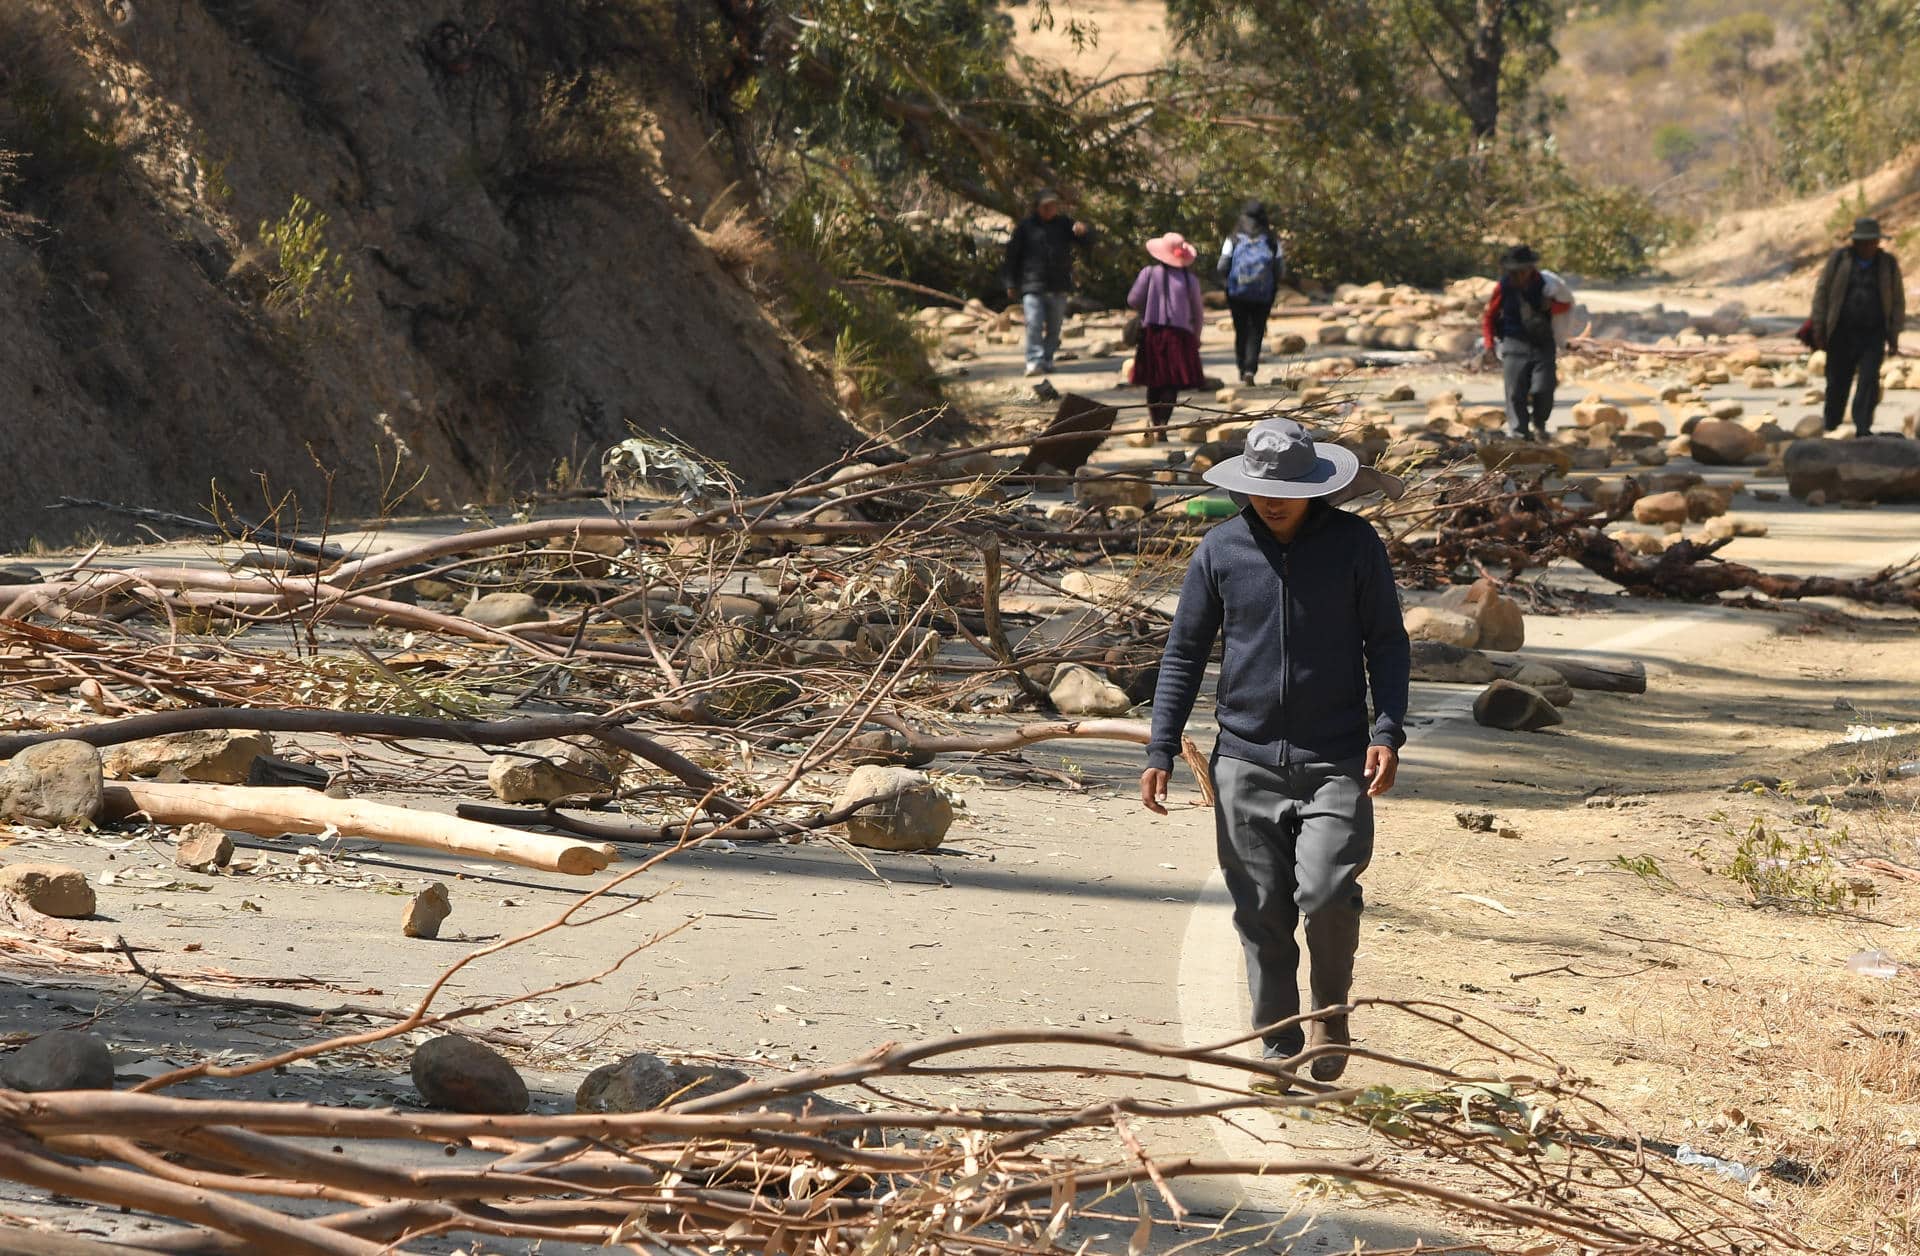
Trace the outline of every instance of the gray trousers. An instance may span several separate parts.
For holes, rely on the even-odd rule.
[[[1557,386],[1557,354],[1555,349],[1534,346],[1517,338],[1504,338],[1501,343],[1504,389],[1509,430],[1513,436],[1525,436],[1530,426],[1544,435],[1553,408]]]
[[[1358,878],[1370,861],[1373,847],[1373,809],[1364,778],[1364,758],[1270,768],[1242,760],[1215,756],[1212,767],[1218,801],[1216,816],[1218,858],[1234,905],[1234,922],[1242,940],[1255,1028],[1269,1026],[1300,1014],[1296,925],[1304,915],[1313,1007],[1341,1004],[1348,998],[1364,905]],[[1293,1025],[1264,1038],[1267,1055],[1294,1055],[1304,1048],[1303,1028]]]

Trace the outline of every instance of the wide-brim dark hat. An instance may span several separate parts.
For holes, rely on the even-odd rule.
[[[1855,241],[1877,241],[1883,239],[1880,225],[1876,218],[1860,218],[1855,221],[1851,238]]]
[[[1509,249],[1502,257],[1502,268],[1511,269],[1538,265],[1540,257],[1529,245],[1521,244]]]
[[[1268,419],[1255,424],[1247,436],[1244,452],[1205,470],[1203,480],[1232,493],[1263,497],[1303,499],[1328,498],[1347,499],[1377,490],[1396,500],[1404,491],[1404,481],[1361,466],[1355,453],[1331,442],[1316,442],[1303,426],[1291,419]]]

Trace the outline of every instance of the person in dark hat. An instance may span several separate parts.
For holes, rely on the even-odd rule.
[[[1869,435],[1880,394],[1880,370],[1886,351],[1897,353],[1905,315],[1903,279],[1896,258],[1882,248],[1882,234],[1877,219],[1863,217],[1855,222],[1850,245],[1837,250],[1827,261],[1815,290],[1811,321],[1812,345],[1827,352],[1824,428],[1830,433],[1838,430],[1847,410],[1849,392],[1853,394],[1852,412],[1857,436]]]
[[[1544,438],[1557,387],[1557,352],[1565,337],[1573,300],[1571,291],[1560,277],[1540,268],[1538,255],[1523,243],[1509,250],[1502,259],[1502,273],[1483,315],[1483,335],[1487,348],[1497,355],[1503,366],[1505,398],[1510,435],[1521,440],[1531,433]]]
[[[1005,254],[1005,280],[1008,298],[1021,301],[1025,322],[1025,376],[1036,376],[1052,372],[1070,294],[1074,287],[1074,251],[1088,247],[1091,237],[1089,226],[1070,217],[1059,193],[1049,188],[1037,193],[1032,212],[1014,226]]]
[[[1394,786],[1408,700],[1411,650],[1386,549],[1371,523],[1335,505],[1370,491],[1400,497],[1403,482],[1367,467],[1341,446],[1317,442],[1295,421],[1271,418],[1251,428],[1243,453],[1206,470],[1205,480],[1229,491],[1244,509],[1208,532],[1189,562],[1157,683],[1141,796],[1144,807],[1163,816],[1170,773],[1216,637],[1225,634],[1215,710],[1220,732],[1210,765],[1216,793],[1216,846],[1242,941],[1255,1025],[1267,1060],[1288,1062],[1312,1045],[1311,1076],[1326,1083],[1342,1075],[1350,1038],[1346,1012],[1364,904],[1359,879],[1372,853],[1374,799]],[[1295,927],[1303,916],[1310,963],[1309,985],[1315,1016],[1302,1031]]]

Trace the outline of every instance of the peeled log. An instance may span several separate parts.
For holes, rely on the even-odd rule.
[[[131,781],[107,783],[104,793],[104,813],[116,819],[143,813],[160,824],[208,823],[230,830],[273,838],[285,834],[320,834],[331,828],[343,836],[432,848],[570,875],[590,875],[607,867],[615,853],[610,845],[534,833],[361,799],[335,799],[304,788],[271,788],[189,783]]]

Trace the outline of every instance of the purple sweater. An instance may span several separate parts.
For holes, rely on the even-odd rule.
[[[1132,285],[1127,300],[1128,306],[1141,312],[1143,324],[1150,326],[1171,326],[1198,334],[1204,325],[1204,309],[1200,284],[1190,269],[1176,268],[1155,261],[1143,268]]]

